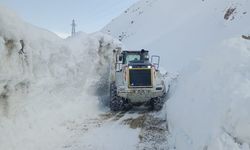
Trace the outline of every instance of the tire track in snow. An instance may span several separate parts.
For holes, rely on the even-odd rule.
[[[96,118],[92,118],[86,120],[80,124],[77,124],[73,122],[68,122],[66,125],[68,130],[72,132],[71,138],[76,140],[72,140],[67,144],[63,146],[63,149],[78,150],[82,148],[82,146],[78,140],[79,139],[92,130],[96,130],[96,129],[100,128],[106,124],[120,124],[125,128],[136,129],[140,130],[138,135],[139,143],[135,147],[135,149],[140,150],[165,150],[169,149],[167,146],[167,139],[168,129],[167,122],[165,119],[158,117],[155,113],[146,111],[130,111],[126,112],[119,112],[115,113],[109,112],[101,114]],[[89,146],[84,145],[85,150]],[[93,149],[90,145],[89,149]],[[111,143],[106,143],[109,144]]]
[[[140,140],[140,141],[137,146],[137,149],[140,150],[166,150],[168,149],[167,145],[167,139],[168,129],[167,122],[165,119],[158,117],[153,113],[144,112],[144,113],[135,118],[130,118],[123,120],[124,124],[130,125],[128,126],[133,129],[140,128],[140,132],[138,136],[138,137]]]
[[[70,139],[66,144],[61,147],[64,149],[71,149],[69,150],[76,149],[81,149],[81,146],[79,146],[79,142],[78,140],[90,131],[92,130],[96,130],[96,129],[101,127],[106,123],[113,122],[117,121],[125,115],[125,112],[118,112],[116,113],[108,112],[106,113],[100,114],[99,116],[95,118],[91,118],[87,119],[80,123],[78,122],[73,121],[69,121],[65,122],[62,126],[66,127],[66,128],[69,132],[71,135],[70,134]]]

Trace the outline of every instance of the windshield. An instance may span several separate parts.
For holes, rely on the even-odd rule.
[[[126,57],[125,62],[126,64],[130,62],[131,61],[140,61],[140,54],[128,54]]]

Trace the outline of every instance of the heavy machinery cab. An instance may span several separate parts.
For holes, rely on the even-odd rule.
[[[149,63],[149,58],[148,51],[142,49],[141,51],[123,51],[121,54],[120,59],[122,59],[122,63],[125,64],[140,63]]]
[[[123,51],[120,53],[118,53],[119,60],[116,61],[116,67],[120,68],[117,70],[121,70],[122,68],[120,67],[125,66],[129,66],[135,68],[146,68],[150,66],[150,67],[154,67],[157,72],[159,68],[160,58],[159,56],[153,55],[151,57],[151,61],[149,58],[149,51],[143,49],[140,51]]]
[[[158,70],[159,65],[159,56],[155,56],[153,55],[151,58],[151,62],[149,60],[149,52],[143,49],[139,51],[123,51],[119,53],[117,53],[119,60],[115,66],[119,69],[115,69],[119,72],[123,72],[124,79],[125,79],[124,83],[126,83],[127,87],[130,88],[152,88],[156,82],[155,79],[156,73]],[[155,63],[152,63],[153,62],[155,57],[157,57],[158,59]]]

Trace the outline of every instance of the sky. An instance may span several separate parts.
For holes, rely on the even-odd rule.
[[[56,33],[62,37],[68,36],[71,32],[71,27],[72,19],[76,19],[76,31],[83,31],[87,33],[91,33],[99,30],[112,20],[114,18],[118,16],[134,3],[139,0],[0,0],[0,4],[14,11],[26,21],[32,24],[49,30]]]

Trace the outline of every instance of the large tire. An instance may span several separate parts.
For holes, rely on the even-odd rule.
[[[112,83],[110,86],[110,110],[113,111],[120,111],[127,110],[128,108],[128,101],[127,103],[126,99],[123,98],[118,96],[117,93],[117,89],[115,85],[115,83]]]
[[[110,110],[113,111],[120,111],[124,110],[124,106],[123,101],[120,97],[116,97],[110,100]]]
[[[166,100],[166,93],[164,93],[163,96],[159,97],[154,97],[156,98],[151,99],[151,106],[153,110],[160,111],[162,108]]]
[[[170,86],[169,84],[168,87],[167,92],[166,89],[165,87],[164,90],[165,91],[163,95],[159,97],[154,97],[156,98],[151,99],[151,107],[153,110],[160,111],[162,109],[165,102],[168,98],[167,96],[169,95],[167,93],[169,92]]]

